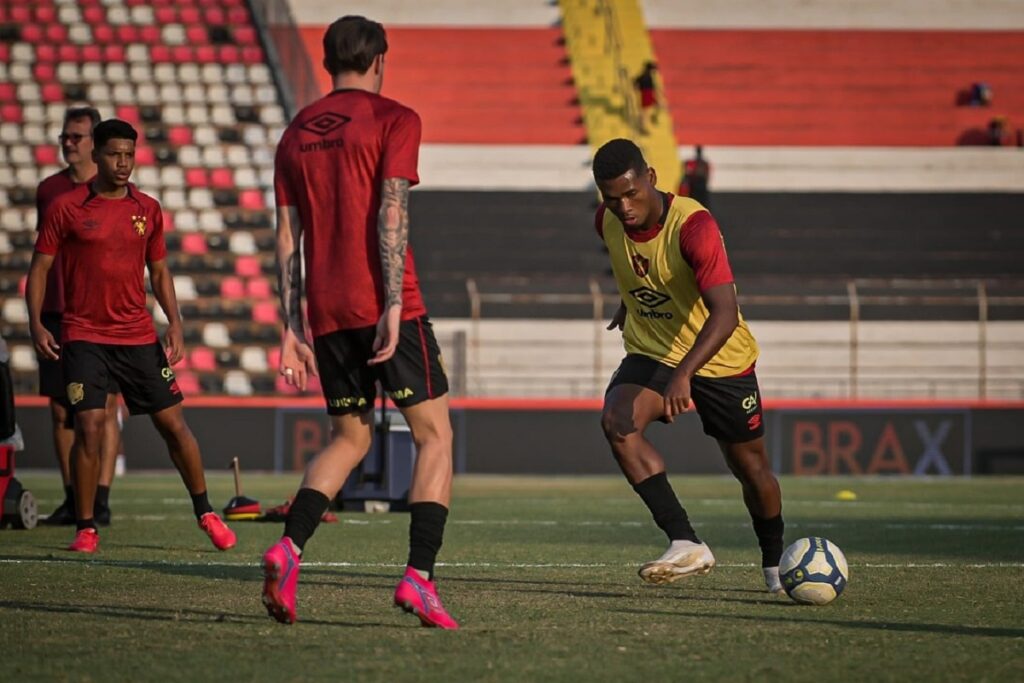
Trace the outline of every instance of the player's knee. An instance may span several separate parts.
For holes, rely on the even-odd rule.
[[[103,414],[99,411],[87,411],[76,416],[76,436],[82,440],[86,451],[92,452],[95,446],[101,443],[104,432],[104,423]]]
[[[450,448],[453,440],[453,432],[450,424],[445,420],[439,420],[422,425],[418,425],[413,434],[413,440],[416,447],[419,451],[442,448]]]
[[[618,410],[607,410],[602,413],[601,420],[601,426],[607,440],[613,445],[625,443],[631,434],[635,434],[637,430],[631,415]]]

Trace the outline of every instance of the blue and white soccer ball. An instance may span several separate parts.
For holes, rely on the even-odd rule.
[[[818,537],[806,537],[798,540],[789,546],[784,552],[779,565],[780,578],[787,594],[796,602],[805,604],[824,605],[833,601],[842,593],[848,581],[849,573],[846,558],[842,552],[836,545],[824,538]]]

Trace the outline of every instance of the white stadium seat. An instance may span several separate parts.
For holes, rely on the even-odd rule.
[[[219,322],[210,322],[204,326],[202,335],[204,344],[212,348],[225,348],[231,345],[231,340],[227,326]]]
[[[249,377],[245,372],[238,370],[232,370],[225,373],[224,384],[224,389],[226,394],[237,396],[250,396],[253,392],[252,386]]]
[[[186,275],[174,275],[173,280],[176,297],[179,301],[192,301],[197,298],[197,294],[194,282],[190,276]]]

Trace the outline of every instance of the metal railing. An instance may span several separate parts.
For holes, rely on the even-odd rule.
[[[269,63],[287,116],[290,121],[299,110],[321,96],[311,61],[291,12],[289,0],[247,0]]]
[[[739,295],[740,305],[828,307],[846,307],[846,320],[832,323],[849,326],[846,340],[786,341],[787,350],[808,354],[825,351],[847,358],[844,363],[776,365],[769,368],[771,380],[787,396],[833,395],[846,398],[920,396],[939,398],[954,393],[982,399],[994,396],[1024,398],[1024,339],[991,340],[990,312],[1008,307],[1024,308],[1024,294],[991,294],[989,283],[983,280],[892,280],[854,279],[846,282],[844,294],[775,295],[771,294]],[[615,362],[617,352],[606,330],[607,316],[619,303],[619,293],[603,291],[597,279],[590,279],[587,291],[555,293],[484,291],[475,279],[465,281],[471,314],[466,332],[460,338],[459,386],[470,394],[502,394],[555,393],[582,396],[599,394],[607,380],[606,361]],[[510,305],[550,306],[590,305],[592,333],[588,344],[578,332],[569,340],[547,335],[484,338],[485,309]],[[863,319],[865,311],[876,307],[907,310],[907,321],[921,308],[951,307],[975,309],[976,317],[959,324],[977,326],[973,341],[940,338],[866,339],[863,330],[880,322]],[[958,359],[934,368],[935,375],[923,373],[918,365],[887,360],[908,350],[927,358],[945,353]],[[545,361],[518,364],[506,359],[516,353]],[[991,353],[1010,354],[1012,361],[992,365]],[[1024,283],[1009,288],[1024,293]]]

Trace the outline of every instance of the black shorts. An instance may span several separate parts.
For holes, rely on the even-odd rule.
[[[39,371],[39,395],[51,398],[65,407],[69,408],[67,397],[67,385],[64,380],[62,360],[52,360],[37,356]],[[44,312],[41,317],[42,324],[52,335],[59,342],[61,338],[61,326],[62,314],[53,312]],[[111,375],[107,391],[110,395],[120,393],[117,383]]]
[[[84,341],[72,341],[63,345],[62,353],[63,373],[66,383],[67,399],[73,412],[105,408],[108,389],[113,381],[120,388],[130,414],[153,414],[182,402],[183,397],[160,342],[140,345],[124,345],[102,344]]]
[[[761,437],[764,433],[763,416],[760,394],[755,372],[751,370],[748,374],[733,377],[715,378],[696,376],[691,379],[691,394],[706,434],[720,441],[728,443],[741,443]],[[673,372],[674,368],[642,355],[628,354],[612,377],[606,392],[621,384],[630,384],[642,386],[663,395]]]
[[[314,338],[314,347],[321,384],[329,415],[342,415],[372,410],[377,393],[375,383],[379,381],[388,397],[399,407],[409,407],[429,399],[440,397],[448,392],[448,383],[440,351],[427,316],[401,321],[398,344],[394,356],[383,364],[368,367],[367,362],[373,355],[372,346],[376,333],[376,326],[334,332]]]

